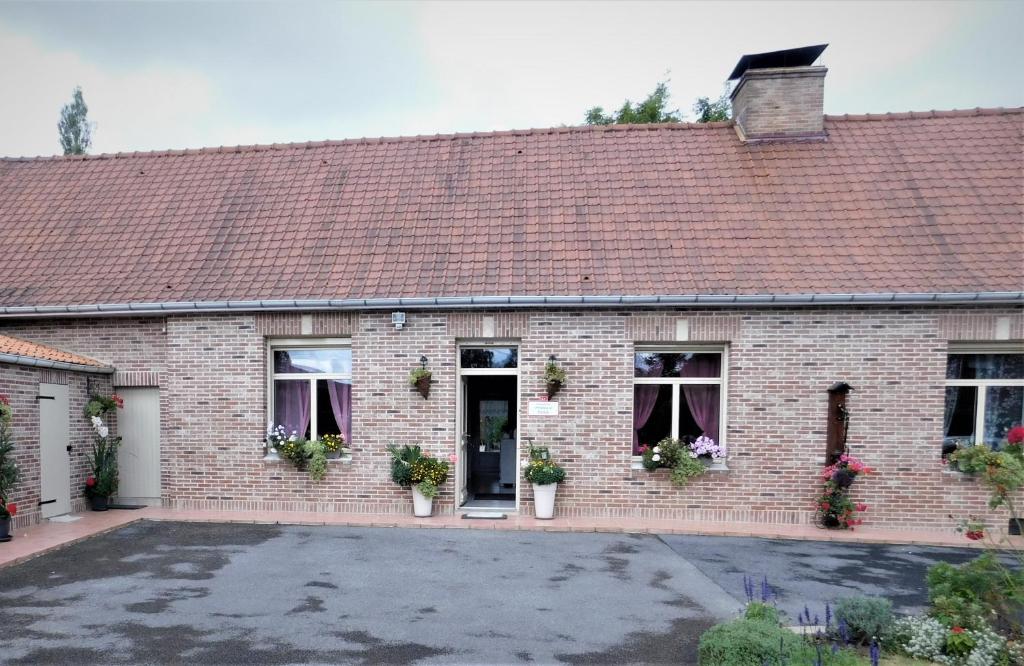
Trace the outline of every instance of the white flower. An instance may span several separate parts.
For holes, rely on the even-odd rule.
[[[655,454],[652,456],[652,460],[657,462],[661,460],[661,456],[659,454]]]
[[[270,449],[270,453],[276,454],[278,452],[276,447],[271,447]]]
[[[656,454],[657,454],[661,452],[661,450],[660,446],[656,446],[653,448],[653,452]]]
[[[690,452],[690,457],[696,459],[698,456],[698,454],[694,452]]]
[[[97,434],[102,438],[108,437],[109,431],[106,426],[99,426],[97,429]]]
[[[288,439],[288,441],[296,441],[297,439],[297,435],[293,433]]]
[[[524,469],[528,467],[529,463],[529,461],[525,459],[524,458],[521,462],[521,467]]]
[[[91,422],[94,428],[100,428],[103,424],[102,419],[98,416],[91,416]]]

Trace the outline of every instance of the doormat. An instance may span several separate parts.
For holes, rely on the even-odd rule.
[[[501,520],[507,519],[507,514],[499,512],[486,512],[481,511],[477,512],[467,512],[462,514],[462,519],[478,519]]]
[[[134,510],[146,508],[146,505],[140,505],[118,504],[112,504],[108,505],[108,509],[119,510]]]
[[[81,519],[81,516],[65,515],[61,515],[47,519],[51,522],[64,523],[69,523],[77,521]]]

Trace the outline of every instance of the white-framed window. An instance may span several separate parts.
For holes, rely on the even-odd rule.
[[[727,373],[727,349],[722,346],[704,347],[638,347],[634,354],[633,455],[639,455],[642,445],[652,446],[668,436],[689,443],[701,436],[709,437],[718,443],[725,444],[726,387]]]
[[[349,342],[344,339],[325,339],[315,340],[272,340],[268,347],[269,384],[268,389],[268,420],[272,426],[282,425],[287,432],[316,440],[326,434],[341,434],[347,444],[351,443],[351,414],[352,354]]]
[[[944,419],[943,424],[943,453],[949,453],[959,443],[984,444],[997,449],[1001,447],[1010,429],[1024,422],[1024,348],[1020,344],[983,346],[973,345],[951,346],[947,358]]]

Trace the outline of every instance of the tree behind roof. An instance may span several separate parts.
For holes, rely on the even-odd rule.
[[[92,127],[87,118],[88,108],[84,101],[81,88],[77,85],[73,92],[72,102],[63,106],[58,124],[59,138],[64,155],[84,155],[91,146],[91,135]]]

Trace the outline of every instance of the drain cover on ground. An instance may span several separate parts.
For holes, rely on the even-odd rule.
[[[60,515],[48,519],[50,522],[67,523],[78,521],[82,518],[78,516],[68,515]]]
[[[481,519],[502,520],[507,519],[507,514],[499,512],[493,512],[477,511],[475,512],[471,512],[463,513],[462,518],[465,519]]]

